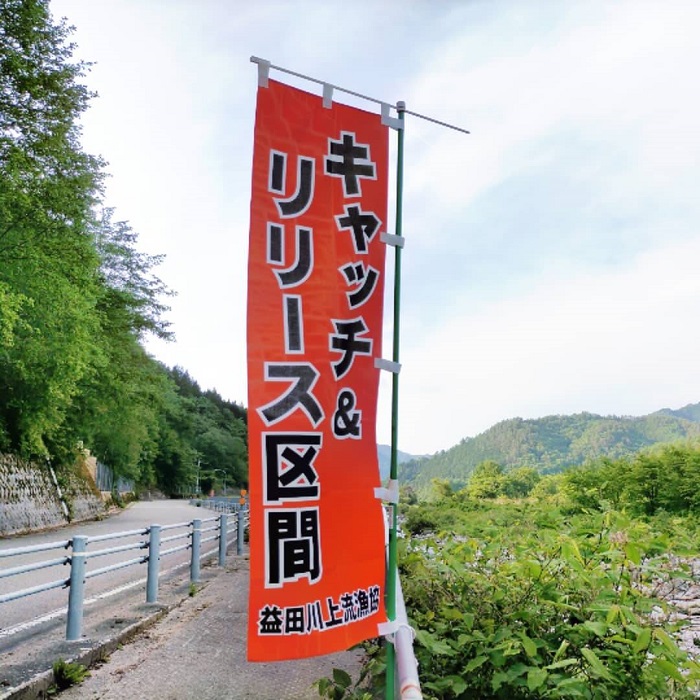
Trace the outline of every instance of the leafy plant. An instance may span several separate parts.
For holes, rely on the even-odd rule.
[[[54,681],[55,692],[59,692],[81,683],[90,675],[88,669],[82,664],[67,662],[63,659],[58,659],[52,666]]]
[[[247,482],[245,409],[210,390],[204,392],[182,368],[165,369],[142,346],[147,335],[170,339],[166,299],[173,294],[155,273],[163,257],[140,252],[137,233],[103,204],[104,161],[83,151],[80,142],[80,118],[94,96],[83,83],[90,64],[76,60],[70,25],[53,17],[49,0],[13,0],[0,3],[0,219],[0,449],[30,459],[50,457],[55,467],[74,465],[79,441],[119,476],[145,484],[156,484],[164,493],[186,493],[195,482],[195,453],[206,465],[225,464],[232,485]]]
[[[571,519],[531,505],[503,504],[486,512],[470,513],[454,529],[471,530],[473,537],[455,537],[453,533],[440,533],[428,540],[404,543],[401,578],[412,622],[417,631],[417,655],[424,692],[428,698],[473,698],[513,700],[520,698],[583,698],[593,700],[691,698],[700,678],[700,667],[678,646],[673,636],[677,628],[664,601],[652,595],[664,585],[687,574],[672,562],[669,533],[660,532],[651,524],[614,512],[581,515]]]
[[[383,696],[383,691],[374,690],[370,690],[367,686],[366,680],[369,672],[372,668],[372,664],[370,663],[365,666],[358,680],[354,684],[351,677],[346,671],[336,668],[333,669],[331,678],[321,678],[313,684],[318,688],[319,696],[331,700],[375,700]]]
[[[354,683],[350,674],[341,669],[333,669],[331,678],[322,678],[314,683],[318,690],[320,696],[332,700],[378,700],[385,697],[384,688],[384,682],[385,666],[383,648],[380,644],[369,641],[360,644],[354,648],[364,650],[364,661],[358,678]]]

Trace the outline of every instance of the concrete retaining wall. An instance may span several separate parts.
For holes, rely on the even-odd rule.
[[[13,455],[0,455],[0,537],[65,525],[71,521],[91,519],[104,512],[104,504],[86,469],[81,465],[74,471],[59,473],[55,483],[48,464],[38,464],[26,462]]]

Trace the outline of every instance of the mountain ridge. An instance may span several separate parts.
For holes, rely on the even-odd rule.
[[[391,461],[391,445],[377,444],[377,452],[380,475],[382,480],[389,478]],[[413,460],[420,459],[424,456],[413,455],[397,449],[397,463],[401,464]]]
[[[631,455],[652,445],[700,438],[700,403],[687,405],[679,409],[664,408],[643,416],[604,416],[587,412],[564,415],[552,415],[534,419],[513,418],[501,421],[477,436],[465,438],[458,444],[429,456],[403,462],[401,470],[401,480],[417,489],[428,488],[433,478],[447,479],[458,487],[466,483],[472,470],[483,461],[494,460],[507,469],[525,466],[533,467],[542,473],[552,473],[602,457],[619,458]]]

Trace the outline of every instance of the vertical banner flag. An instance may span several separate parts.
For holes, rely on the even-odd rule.
[[[378,115],[335,103],[326,108],[319,97],[272,80],[258,89],[252,183],[247,324],[249,399],[250,575],[248,660],[267,661],[301,658],[343,650],[363,640],[378,636],[378,624],[385,622],[385,543],[382,507],[373,490],[380,485],[376,447],[376,419],[379,371],[373,363],[381,354],[385,245],[379,240],[386,223],[388,152],[388,134]]]

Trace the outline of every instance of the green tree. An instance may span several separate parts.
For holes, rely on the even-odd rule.
[[[653,514],[661,507],[664,500],[663,496],[664,488],[668,485],[669,475],[665,473],[663,466],[659,460],[648,454],[641,453],[637,456],[632,463],[630,471],[630,481],[628,489],[630,500],[646,514]]]
[[[5,0],[0,7],[0,288],[4,303],[0,319],[3,341],[0,350],[0,383],[5,391],[0,409],[0,430],[5,444],[28,454],[47,454],[46,438],[57,435],[81,380],[98,359],[89,342],[96,329],[95,316],[92,310],[98,293],[96,274],[99,262],[89,231],[91,211],[101,185],[100,161],[82,152],[79,142],[78,118],[87,105],[90,94],[80,82],[86,65],[72,61],[73,46],[67,42],[68,30],[64,23],[52,23],[47,0]]]
[[[541,478],[531,491],[530,496],[537,499],[544,500],[555,500],[561,497],[561,493],[563,474],[546,475]]]
[[[580,507],[595,509],[617,508],[628,502],[631,479],[631,463],[626,459],[614,460],[604,458],[569,470],[563,474],[563,489],[572,501]]]
[[[680,458],[681,470],[678,488],[678,492],[681,503],[683,507],[695,512],[700,511],[700,489],[697,488],[700,483],[700,449],[696,446],[689,446],[684,449],[669,447],[668,449],[673,457],[673,449],[678,449]]]
[[[170,492],[180,492],[193,482],[195,455],[226,471],[233,484],[247,481],[245,408],[222,399],[215,391],[203,392],[184,370],[169,371],[148,354],[141,343],[148,334],[170,339],[166,300],[171,293],[155,273],[163,256],[145,254],[137,248],[138,236],[126,222],[116,220],[112,210],[101,208],[102,160],[85,153],[80,144],[79,118],[93,96],[81,82],[89,65],[74,60],[69,27],[52,19],[48,0],[0,0],[0,388],[0,449],[20,452],[25,456],[51,456],[55,462],[73,462],[78,444],[84,445],[119,474]]]
[[[475,498],[495,498],[501,494],[505,476],[503,466],[492,460],[487,460],[477,465],[472,473],[466,489],[468,496]]]
[[[87,374],[74,403],[70,425],[64,432],[65,439],[80,440],[99,458],[121,475],[136,479],[148,473],[154,465],[160,414],[165,410],[166,397],[172,383],[164,369],[147,354],[139,342],[149,333],[168,340],[171,336],[164,314],[167,309],[161,299],[171,293],[155,274],[154,269],[161,261],[161,256],[148,256],[136,250],[137,235],[126,222],[112,222],[112,210],[103,210],[93,223],[93,232],[100,263],[98,276],[99,290],[94,309],[98,324],[92,342],[98,357],[102,360],[98,370]]]
[[[450,482],[445,479],[434,478],[431,483],[432,485],[432,490],[435,498],[439,500],[451,497],[453,494],[453,488]]]
[[[539,472],[535,469],[531,467],[519,467],[503,474],[500,487],[500,492],[505,496],[512,498],[522,498],[528,496],[541,478]]]
[[[245,421],[245,410],[237,404],[223,400],[215,391],[203,391],[194,379],[182,368],[176,367],[167,371],[173,390],[168,396],[155,463],[160,487],[168,493],[193,487],[196,479],[196,463],[200,462],[203,474],[214,469],[223,470],[227,475],[227,486],[242,486],[248,482],[247,457],[247,431]]]
[[[99,275],[102,288],[102,295],[99,301],[98,309],[102,316],[110,318],[112,325],[117,318],[121,326],[113,330],[142,339],[147,333],[168,340],[173,338],[164,314],[170,310],[162,299],[175,295],[155,273],[155,269],[162,263],[164,256],[145,254],[137,249],[138,235],[126,221],[113,221],[113,209],[104,208],[92,223],[92,232],[100,262]]]

